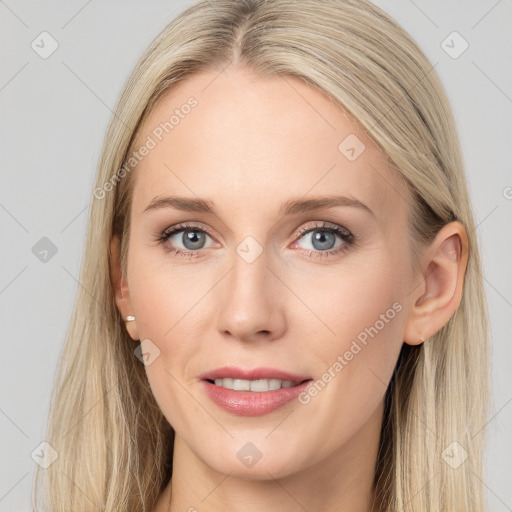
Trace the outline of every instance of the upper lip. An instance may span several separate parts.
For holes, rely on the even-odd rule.
[[[209,371],[199,376],[200,379],[207,380],[212,380],[224,378],[231,378],[247,380],[274,379],[283,381],[300,382],[311,379],[309,376],[302,376],[278,369],[265,367],[246,369],[226,366]]]

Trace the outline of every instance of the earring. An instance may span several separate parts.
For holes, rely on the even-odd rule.
[[[128,316],[123,320],[126,322],[128,322],[135,321],[135,317],[130,315]]]

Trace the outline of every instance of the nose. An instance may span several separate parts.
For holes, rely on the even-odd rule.
[[[249,263],[235,253],[233,260],[233,266],[224,280],[218,299],[218,329],[222,336],[245,342],[250,341],[271,341],[282,337],[286,329],[286,317],[284,307],[284,301],[286,297],[286,291],[285,287],[276,275],[276,271],[270,268],[265,251],[255,260]]]

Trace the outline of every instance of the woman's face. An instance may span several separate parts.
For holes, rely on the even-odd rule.
[[[142,159],[135,170],[127,271],[129,300],[145,355],[147,376],[157,402],[185,448],[214,471],[252,478],[282,477],[343,454],[357,458],[370,439],[378,439],[385,392],[399,354],[416,284],[407,233],[408,191],[390,168],[384,154],[341,109],[316,89],[293,77],[258,78],[247,71],[229,68],[222,73],[204,72],[190,77],[167,94],[145,122],[135,147]]]

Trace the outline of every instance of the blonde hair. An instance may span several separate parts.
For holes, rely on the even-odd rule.
[[[117,174],[131,154],[139,129],[167,90],[197,71],[222,69],[230,63],[245,67],[262,76],[279,75],[294,76],[321,90],[352,115],[386,154],[411,192],[410,236],[412,251],[417,257],[444,224],[459,220],[468,232],[469,258],[460,305],[446,324],[424,344],[414,347],[404,344],[387,393],[375,480],[375,495],[381,511],[484,511],[483,489],[481,484],[483,439],[481,429],[486,422],[488,383],[487,356],[487,314],[478,244],[455,123],[445,92],[430,62],[407,33],[383,11],[366,0],[203,0],[196,2],[165,27],[142,56],[125,85],[108,128],[98,166],[76,301],[54,384],[46,439],[60,456],[46,471],[37,468],[33,499],[36,508],[40,476],[46,476],[44,500],[51,512],[116,511],[151,511],[172,474],[173,431],[155,401],[142,364],[134,354],[136,346],[127,333],[114,300],[109,267],[110,241],[115,233],[121,238],[121,263],[125,274],[133,172]],[[456,468],[445,462],[443,453],[454,441],[467,451],[468,459]]]

